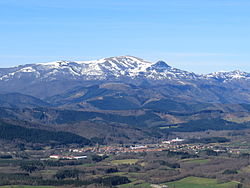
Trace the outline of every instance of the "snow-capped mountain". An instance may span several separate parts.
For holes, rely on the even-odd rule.
[[[204,74],[204,78],[211,79],[215,79],[219,81],[225,81],[223,82],[227,81],[236,80],[242,79],[245,80],[250,78],[250,74],[249,73],[238,70],[234,70],[236,71],[228,71],[230,72],[224,71],[216,72],[205,75]]]
[[[171,67],[164,62],[160,61],[156,63],[152,63],[135,57],[129,56],[122,56],[116,57],[106,58],[94,61],[77,61],[73,62],[69,61],[61,61],[46,63],[32,64],[24,65],[12,68],[6,69],[0,69],[0,81],[8,81],[14,79],[30,78],[42,80],[44,81],[60,79],[85,80],[97,80],[114,79],[128,77],[133,79],[138,78],[144,78],[156,80],[171,79],[196,79],[200,77],[200,76],[190,72],[184,71]]]
[[[250,74],[245,72],[236,71],[228,72],[218,72],[205,75],[201,75],[171,67],[163,61],[159,61],[155,63],[146,61],[137,57],[129,56],[119,56],[90,61],[61,61],[44,63],[21,65],[16,67],[8,68],[0,68],[0,93],[16,92],[41,98],[48,97],[59,94],[77,87],[99,85],[103,83],[108,83],[117,82],[134,85],[140,87],[146,87],[155,88],[171,96],[178,95],[184,95],[184,91],[186,92],[185,96],[193,95],[204,101],[218,101],[217,96],[221,96],[220,101],[225,97],[230,97],[234,91],[236,96],[243,94],[236,100],[231,99],[228,101],[237,101],[240,97],[241,101],[250,100],[248,88],[250,88],[250,81],[249,83]]]
[[[153,80],[178,80],[176,81],[185,80],[207,80],[209,79],[223,82],[232,80],[237,79],[250,79],[250,74],[245,72],[238,71],[226,72],[218,72],[205,75],[200,75],[190,72],[185,71],[171,67],[163,61],[159,61],[156,63],[149,62],[139,58],[131,56],[120,56],[118,57],[105,58],[101,59],[92,61],[61,61],[46,63],[31,64],[16,66],[18,67],[0,69],[0,81],[22,80],[23,79],[33,81],[49,81],[61,79],[65,80],[98,80],[127,78],[134,79],[139,78],[143,78]]]

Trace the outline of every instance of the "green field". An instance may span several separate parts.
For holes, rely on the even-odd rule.
[[[131,183],[118,186],[120,188],[129,188],[133,187],[138,188],[143,188],[141,187],[146,188],[151,188],[150,184],[148,183],[147,183],[140,181],[135,181]]]
[[[183,162],[188,163],[202,164],[206,163],[210,161],[209,159],[187,159],[183,160]]]
[[[123,160],[115,160],[110,163],[117,165],[126,164],[134,164],[139,161],[137,160],[139,159],[127,159]]]
[[[234,188],[236,187],[238,183],[236,182],[231,182],[219,184],[215,179],[202,178],[194,177],[189,177],[178,181],[167,183],[165,184],[169,186],[169,188]]]

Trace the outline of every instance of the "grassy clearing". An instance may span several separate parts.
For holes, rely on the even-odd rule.
[[[206,163],[210,161],[209,159],[185,159],[187,160],[183,160],[183,162],[188,163],[202,164]]]
[[[250,173],[250,165],[248,166],[247,166],[241,169],[240,171],[248,173]]]
[[[138,180],[139,181],[135,181],[128,184],[124,184],[117,187],[120,188],[124,188],[128,187],[129,188],[129,187],[142,188],[142,187],[145,188],[151,188],[151,185],[148,183]]]
[[[140,166],[144,167],[148,164],[146,162],[142,162],[141,164],[140,162]]]
[[[43,174],[56,174],[57,170],[54,170],[48,169],[46,170],[41,170],[40,173]]]
[[[112,164],[117,165],[126,164],[130,164],[130,165],[134,164],[140,160],[136,159],[126,159],[124,160],[115,160],[111,162]]]
[[[128,174],[127,172],[114,172],[116,173],[112,173],[112,175],[124,176]]]
[[[97,164],[92,163],[94,164],[88,163],[86,164],[78,165],[76,166],[82,167],[80,166],[85,167],[92,167],[96,165]]]
[[[178,181],[167,183],[165,184],[169,186],[169,188],[235,188],[238,183],[236,182],[220,183],[222,184],[217,183],[217,180],[215,179],[202,178],[194,177],[189,177]]]

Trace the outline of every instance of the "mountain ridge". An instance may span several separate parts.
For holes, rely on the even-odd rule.
[[[59,61],[55,62],[21,65],[16,67],[0,69],[0,118],[15,124],[16,123],[26,128],[47,129],[51,131],[66,131],[90,139],[97,137],[105,139],[106,142],[133,141],[152,139],[168,135],[170,130],[189,131],[194,131],[212,129],[217,131],[217,125],[206,126],[207,121],[221,124],[220,130],[225,130],[238,128],[234,121],[241,123],[239,129],[247,128],[250,117],[250,89],[249,74],[242,71],[220,72],[204,75],[197,74],[174,68],[162,60],[155,63],[146,61],[132,56],[121,56],[117,57],[105,58],[95,61],[74,62],[70,61]],[[230,127],[226,126],[230,121]]]
[[[7,68],[0,68],[0,81],[8,81],[17,78],[21,79],[25,75],[38,79],[46,81],[47,80],[55,80],[61,77],[67,77],[71,79],[81,80],[79,79],[88,80],[103,80],[112,78],[115,79],[123,77],[128,77],[133,79],[142,78],[157,80],[173,79],[174,80],[188,79],[192,80],[201,79],[212,79],[224,81],[227,81],[235,79],[250,79],[250,74],[246,72],[237,70],[231,71],[222,71],[206,74],[198,74],[171,67],[163,61],[159,61],[155,63],[143,60],[143,59],[132,56],[116,56],[118,57],[103,58],[98,60],[86,61],[58,61],[45,63],[41,63],[21,65],[15,67]]]
[[[29,95],[42,99],[50,98],[57,95],[61,95],[78,87],[84,87],[83,92],[87,91],[87,95],[82,98],[78,98],[82,103],[87,101],[81,101],[89,95],[91,96],[98,95],[108,100],[112,98],[121,101],[118,97],[122,94],[127,99],[124,101],[131,101],[133,106],[138,104],[138,97],[147,100],[152,100],[154,97],[152,90],[156,90],[159,94],[154,94],[163,97],[173,97],[181,101],[185,100],[198,102],[235,103],[250,103],[250,81],[249,83],[250,74],[245,72],[238,71],[224,72],[219,72],[203,75],[174,68],[163,61],[159,61],[155,63],[146,61],[140,58],[129,56],[121,56],[117,57],[105,58],[94,61],[59,61],[55,62],[21,65],[16,67],[0,69],[0,94],[17,92],[22,94]],[[91,89],[92,86],[105,87],[103,88]],[[93,103],[99,105],[100,100]],[[133,96],[137,91],[136,98]],[[141,93],[148,97],[141,96]],[[110,87],[106,89],[108,83]],[[128,92],[123,87],[128,88]]]

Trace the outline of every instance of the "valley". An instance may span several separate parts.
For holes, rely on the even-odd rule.
[[[62,61],[47,63],[21,65],[16,67],[0,69],[0,185],[5,187],[18,185],[29,186],[82,187],[181,187],[231,187],[250,187],[249,177],[250,153],[250,119],[249,74],[241,71],[220,72],[202,75],[174,68],[162,61],[153,63],[131,56],[120,56],[85,62]]]
[[[0,188],[250,188],[250,48],[250,0],[155,0],[105,0],[0,0]]]
[[[136,145],[113,144],[105,145],[97,145],[81,147],[79,145],[45,146],[33,148],[26,145],[19,149],[12,149],[5,142],[5,148],[1,147],[0,160],[0,185],[6,187],[11,184],[26,185],[34,185],[46,186],[50,185],[68,187],[66,186],[81,187],[162,187],[166,186],[171,187],[225,187],[250,187],[249,176],[250,156],[250,146],[247,139],[250,139],[250,130],[238,131],[213,131],[209,133],[199,132],[189,134],[195,134],[199,139],[191,139],[186,135],[181,133],[176,135],[181,136],[186,139],[176,138],[165,140],[160,140],[155,143]]]

